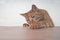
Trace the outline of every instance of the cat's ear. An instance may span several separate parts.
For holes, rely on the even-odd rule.
[[[37,11],[39,9],[36,7],[37,6],[33,4],[32,7],[32,11]]]
[[[21,14],[19,15],[25,16],[25,14]]]

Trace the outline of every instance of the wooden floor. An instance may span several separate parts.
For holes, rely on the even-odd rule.
[[[28,28],[18,27],[1,27],[0,30],[0,40],[60,40],[60,27],[49,28],[45,29],[37,29],[33,30]]]

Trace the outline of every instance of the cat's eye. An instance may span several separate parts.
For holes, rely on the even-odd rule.
[[[36,18],[37,22],[45,20],[44,19],[44,15],[40,15],[42,16]]]
[[[33,18],[36,16],[31,16]]]

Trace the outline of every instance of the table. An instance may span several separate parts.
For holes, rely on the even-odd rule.
[[[60,27],[47,28],[43,29],[33,29],[35,30],[31,29],[24,27],[25,28],[21,27],[17,27],[19,26],[15,27],[11,26],[13,27],[0,27],[0,40],[60,40]]]

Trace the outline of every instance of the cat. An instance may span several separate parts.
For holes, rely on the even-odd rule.
[[[28,24],[31,29],[37,29],[41,27],[47,28],[51,27],[55,27],[54,26],[53,22],[49,15],[47,11],[43,9],[38,9],[33,3],[32,8],[32,9],[26,13],[22,14],[19,14],[25,17]],[[32,26],[31,27],[31,25],[32,25]],[[35,26],[34,27],[34,25],[35,25]]]

